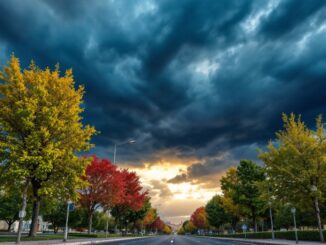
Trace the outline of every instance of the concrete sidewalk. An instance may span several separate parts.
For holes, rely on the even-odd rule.
[[[228,241],[234,241],[246,243],[261,245],[289,245],[296,244],[296,242],[291,240],[275,239],[274,240],[270,239],[252,239],[234,238],[229,238],[215,237],[211,237],[209,238]],[[325,245],[325,243],[309,241],[300,241],[299,239],[299,244],[304,245]]]
[[[51,245],[64,244],[71,245],[94,244],[107,243],[117,241],[123,241],[140,239],[144,239],[152,237],[153,236],[145,236],[143,237],[129,237],[121,238],[123,237],[111,238],[96,238],[76,239],[69,240],[66,242],[61,241],[63,240],[50,240],[30,241],[23,241],[19,244],[26,245]],[[14,245],[17,243],[13,242],[0,242],[0,245]]]

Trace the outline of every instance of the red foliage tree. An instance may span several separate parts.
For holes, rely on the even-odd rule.
[[[143,187],[141,185],[139,178],[135,172],[131,172],[126,169],[121,171],[121,175],[124,183],[124,190],[120,202],[116,204],[111,213],[122,225],[121,221],[122,222],[126,222],[131,213],[141,210],[147,197],[148,193],[147,191],[143,191]]]
[[[119,204],[126,206],[127,206],[133,210],[136,211],[140,210],[143,206],[145,199],[147,196],[148,192],[144,192],[140,182],[139,178],[135,172],[129,172],[129,171],[125,169],[126,170],[122,170],[121,174],[124,181],[124,191],[122,196],[121,201]]]
[[[196,209],[192,215],[191,216],[191,221],[196,227],[200,229],[204,229],[208,228],[208,224],[207,215],[204,207],[199,207],[201,208]]]
[[[165,226],[165,223],[161,220],[159,216],[155,219],[155,221],[150,225],[152,226],[150,226],[152,230],[162,232]]]
[[[80,205],[86,209],[88,216],[88,232],[91,233],[92,225],[92,221],[93,215],[97,208],[102,207],[105,209],[110,209],[116,204],[120,202],[123,198],[124,190],[124,177],[111,162],[105,159],[100,159],[95,156],[94,155],[91,164],[86,167],[85,176],[82,177],[89,185],[79,191],[80,197],[79,201]]]

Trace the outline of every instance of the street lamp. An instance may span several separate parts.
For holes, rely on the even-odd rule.
[[[272,207],[272,204],[270,200],[268,203],[269,204],[269,208],[270,220],[271,224],[272,238],[274,241],[275,237],[273,223],[272,209],[271,205]]]
[[[70,205],[73,203],[69,200],[67,201],[66,220],[65,229],[64,236],[64,240],[62,241],[66,242],[68,238],[68,223],[69,217]]]
[[[114,148],[113,161],[114,166],[116,163],[116,155],[117,147],[120,146],[128,144],[132,144],[136,142],[136,140],[130,139],[128,141],[116,144],[118,143],[116,143],[114,144]],[[121,232],[122,235],[122,223],[120,226]],[[117,223],[116,226],[115,230],[117,231]],[[121,221],[121,218],[120,219]]]
[[[119,144],[115,144],[114,147],[114,151],[113,162],[115,165],[116,161],[116,151],[118,146],[121,146],[127,144],[132,144],[136,142],[136,141],[132,139],[130,140],[129,140],[125,142]]]
[[[274,228],[273,221],[272,208],[272,204],[271,200],[268,201],[269,208],[269,212],[271,225],[272,237],[273,241],[275,239]],[[265,173],[266,180],[269,181],[270,178],[269,177],[267,173]],[[270,194],[269,196],[270,192],[270,186],[268,186],[268,191],[269,198],[270,200],[271,198]]]
[[[293,215],[294,228],[295,232],[296,244],[298,244],[298,236],[297,232],[296,219],[295,212],[296,214],[296,209],[297,208],[293,207],[291,208],[291,212]]]

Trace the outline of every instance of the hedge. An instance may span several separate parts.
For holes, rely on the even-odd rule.
[[[299,240],[310,241],[320,241],[319,231],[315,230],[309,230],[305,231],[298,231],[298,238]],[[257,233],[249,232],[251,233],[246,233],[246,238],[259,239],[271,239],[272,235],[271,232],[255,232]],[[275,234],[275,238],[278,239],[295,240],[295,235],[294,231],[276,231]],[[245,238],[245,233],[238,233],[234,234],[225,234],[215,235],[218,237],[226,237],[241,238]],[[323,231],[324,236],[326,239],[326,231]]]

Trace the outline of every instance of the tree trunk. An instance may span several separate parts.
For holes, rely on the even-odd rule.
[[[319,206],[318,199],[316,196],[314,199],[314,203],[315,211],[317,219],[319,232],[320,236],[320,241],[323,242],[324,242],[323,230],[320,216],[320,211]]]
[[[23,191],[22,200],[22,206],[21,210],[23,213],[26,212],[27,200],[27,193],[29,182],[30,181],[26,181],[26,183]],[[18,230],[17,232],[16,243],[19,244],[21,239],[22,229],[22,228],[24,217],[20,217],[19,222]]]
[[[91,234],[92,230],[92,224],[93,212],[91,211],[88,215],[88,234]]]
[[[38,219],[40,207],[40,201],[41,199],[38,192],[41,187],[41,185],[38,179],[32,177],[31,182],[34,200],[33,201],[33,203],[32,218],[31,225],[29,233],[29,237],[35,237],[38,227]]]
[[[10,221],[11,222],[7,222],[8,226],[7,231],[10,232],[12,224],[14,223]]]
[[[256,213],[255,209],[252,209],[252,219],[254,227],[254,232],[257,232],[257,226]]]
[[[35,237],[38,229],[38,219],[40,207],[40,199],[38,196],[33,202],[32,219],[31,225],[29,233],[29,237]]]
[[[238,219],[237,218],[233,218],[231,224],[232,222],[232,228],[235,234],[237,223],[238,223]]]

